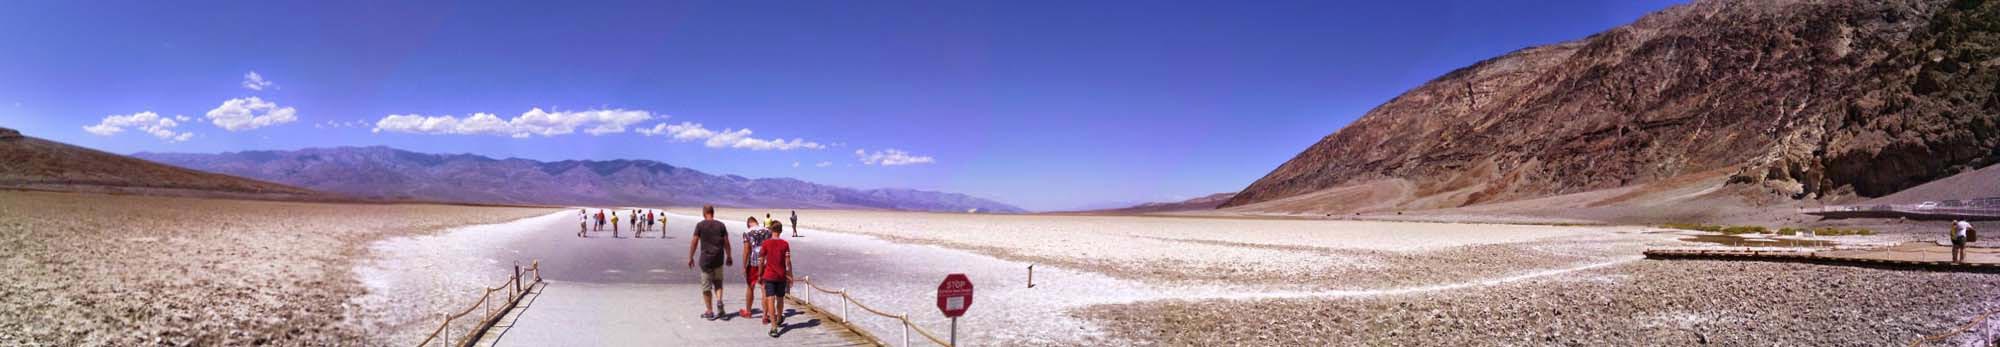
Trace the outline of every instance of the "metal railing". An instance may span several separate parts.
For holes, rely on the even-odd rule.
[[[512,275],[498,287],[485,288],[478,302],[458,313],[443,315],[443,323],[416,346],[429,346],[435,341],[444,346],[472,346],[482,334],[510,310],[516,306],[532,287],[542,281],[539,271],[539,260],[534,260],[526,271],[532,273],[532,280],[523,287],[523,269],[516,263]],[[451,322],[483,308],[483,313],[475,327],[464,332],[456,338],[457,344],[452,343],[455,339],[450,330]],[[492,294],[506,289],[507,293],[504,305],[497,310],[493,307],[497,300],[493,300]]]
[[[910,345],[910,332],[914,330],[920,336],[939,346],[951,347],[950,343],[917,325],[909,319],[907,314],[893,314],[872,308],[853,300],[846,290],[831,290],[823,289],[811,282],[810,276],[800,278],[797,282],[804,283],[809,290],[803,291],[803,297],[798,299],[807,305],[812,307],[811,294],[815,291],[840,296],[842,305],[838,316],[834,317],[836,321],[852,325],[848,310],[850,306],[859,307],[865,311],[876,315],[897,320],[903,325],[902,346],[906,347]],[[832,313],[822,309],[823,312]]]

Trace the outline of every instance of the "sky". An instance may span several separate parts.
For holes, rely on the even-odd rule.
[[[649,159],[719,174],[793,178],[856,188],[911,188],[965,193],[1036,210],[1095,208],[1237,191],[1372,108],[1445,72],[1521,48],[1578,39],[1673,5],[1672,1],[862,1],[679,2],[335,1],[23,1],[0,13],[0,124],[33,136],[114,152],[214,152],[380,145],[429,153],[463,153],[542,160]]]

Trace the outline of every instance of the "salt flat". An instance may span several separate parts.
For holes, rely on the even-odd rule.
[[[1286,289],[1368,289],[1388,286],[1431,285],[1530,272],[1537,269],[1559,268],[1637,254],[1647,243],[1672,242],[1668,236],[1646,234],[1649,228],[1617,226],[1560,226],[1229,218],[1129,216],[1005,215],[827,210],[799,210],[805,228],[847,232],[903,242],[941,245],[1023,262],[1051,264],[1101,271],[1113,277],[1174,283],[1260,285]],[[750,214],[788,217],[789,211],[724,210],[720,219],[739,221]],[[1394,268],[1407,269],[1423,273],[1388,277],[1379,270]]]

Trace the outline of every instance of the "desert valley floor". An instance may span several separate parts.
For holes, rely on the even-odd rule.
[[[1645,248],[1714,246],[1683,240],[1700,233],[1643,226],[1519,225],[1177,216],[984,215],[863,211],[800,210],[799,271],[823,285],[844,288],[868,304],[905,313],[935,332],[944,328],[929,291],[945,273],[964,272],[979,286],[979,297],[960,327],[967,345],[1112,345],[1347,344],[1602,345],[1639,342],[1666,345],[1899,345],[1964,324],[1979,314],[2000,309],[2000,276],[1777,263],[1643,260]],[[574,238],[577,209],[393,204],[324,204],[0,191],[0,275],[9,278],[0,297],[0,345],[206,345],[269,344],[402,345],[434,323],[425,318],[474,298],[476,287],[504,276],[511,263],[587,251],[612,243],[651,242],[662,250],[687,247],[686,234],[662,238]],[[692,279],[678,259],[544,265],[598,282],[670,283]],[[1822,237],[1855,246],[1922,240],[1925,235]],[[789,211],[723,208],[718,218],[739,232],[745,216]],[[670,232],[696,221],[695,209],[671,208]],[[863,320],[858,327],[893,337],[892,324]],[[1026,287],[1027,266],[1035,265],[1035,288]]]

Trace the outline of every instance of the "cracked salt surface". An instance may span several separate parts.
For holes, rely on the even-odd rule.
[[[472,303],[481,289],[502,282],[511,270],[513,257],[508,257],[504,263],[496,252],[514,251],[505,246],[520,234],[546,225],[570,220],[574,216],[559,212],[504,223],[464,226],[429,235],[386,239],[370,245],[371,257],[354,268],[355,275],[367,290],[367,294],[350,299],[349,304],[361,308],[361,314],[353,318],[371,334],[388,336],[388,343],[413,346],[441,322],[440,312],[457,311]],[[460,320],[452,329],[467,329],[472,325],[471,320]]]

